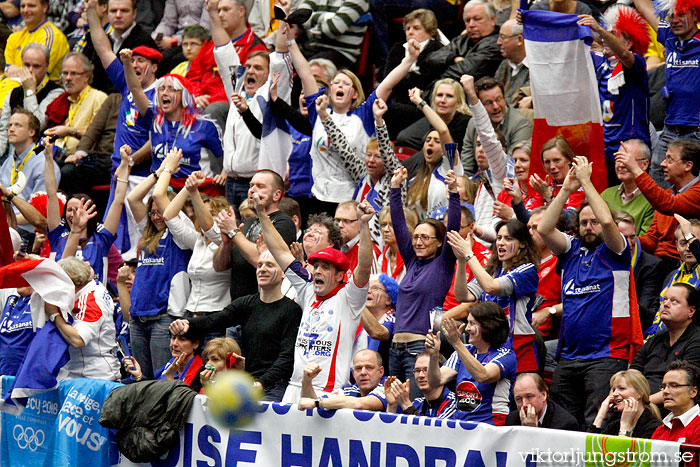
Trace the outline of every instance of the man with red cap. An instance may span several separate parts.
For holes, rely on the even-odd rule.
[[[140,114],[126,82],[124,68],[114,51],[107,35],[102,28],[95,7],[95,1],[91,0],[88,4],[87,13],[93,45],[110,79],[122,96],[112,156],[112,174],[121,162],[120,149],[124,144],[133,149],[131,156],[133,165],[129,179],[128,192],[146,177],[150,176],[150,146],[140,150],[149,140],[149,135],[151,120]],[[142,89],[149,100],[153,102],[155,91],[155,75],[162,56],[158,50],[143,45],[134,48],[132,52],[132,62]],[[115,244],[126,259],[135,257],[135,248],[139,238],[135,225],[130,225],[126,232],[126,219],[132,217],[123,215]],[[110,204],[114,191],[114,184],[110,191]],[[124,207],[129,211],[128,202]]]
[[[609,29],[603,28],[591,15],[580,15],[579,24],[589,26],[591,30],[600,36],[604,45],[603,52],[591,52],[595,67],[599,88],[599,94],[603,110],[605,153],[610,185],[618,184],[615,174],[615,155],[622,141],[637,139],[651,147],[649,127],[649,88],[644,55],[650,42],[648,24],[638,12],[628,6],[616,5],[606,10],[605,21]]]
[[[302,307],[303,312],[295,346],[294,370],[282,402],[297,402],[301,395],[301,385],[304,369],[309,364],[318,364],[322,369],[313,379],[312,384],[317,394],[331,392],[348,384],[350,371],[354,338],[367,296],[372,259],[372,242],[368,224],[375,212],[366,201],[357,206],[357,216],[361,224],[358,263],[350,279],[345,284],[346,272],[349,266],[347,256],[335,248],[323,249],[309,256],[308,261],[312,269],[307,271],[299,260],[295,258],[265,212],[258,193],[252,196],[259,217],[265,243],[297,292],[296,302]]]

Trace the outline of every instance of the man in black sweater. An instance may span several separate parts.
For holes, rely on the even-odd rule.
[[[246,369],[256,380],[255,384],[265,391],[265,400],[279,402],[282,398],[293,370],[294,356],[294,346],[302,311],[298,305],[281,293],[281,286],[284,275],[282,270],[268,251],[263,251],[259,257],[256,274],[259,293],[238,298],[221,311],[197,318],[179,319],[173,322],[170,327],[171,334],[180,335],[192,329],[202,334],[216,330],[222,330],[230,326],[241,326],[241,348],[246,361]]]

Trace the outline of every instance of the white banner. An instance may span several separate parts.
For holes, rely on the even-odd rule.
[[[167,457],[152,465],[185,467],[204,466],[300,466],[304,467],[331,466],[369,467],[392,466],[400,467],[513,466],[643,466],[676,466],[682,460],[677,443],[604,436],[538,428],[514,427],[497,427],[411,416],[348,410],[329,411],[315,410],[300,411],[293,405],[263,404],[256,418],[244,431],[232,432],[213,421],[207,412],[205,396],[197,396],[179,444]],[[120,466],[134,466],[124,458]]]

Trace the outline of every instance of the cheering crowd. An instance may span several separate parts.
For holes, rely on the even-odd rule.
[[[594,0],[537,0],[526,14],[506,0],[447,0],[423,1],[343,0],[91,0],[7,0],[0,2],[4,71],[0,85],[0,188],[16,259],[56,260],[75,286],[75,305],[68,315],[47,303],[44,317],[69,346],[69,360],[60,367],[57,378],[100,378],[134,385],[143,380],[182,380],[198,393],[225,371],[246,369],[269,401],[296,403],[299,409],[365,409],[489,423],[566,429],[700,444],[700,331],[695,323],[700,283],[700,1],[674,0],[655,7],[649,0],[603,4]],[[576,153],[570,136],[555,136],[533,151],[533,120],[547,114],[535,97],[548,89],[531,89],[523,22],[547,9],[552,23],[565,17],[594,36],[587,64],[596,76],[603,124],[604,155]],[[14,375],[33,365],[31,296],[45,291],[24,287],[0,290],[0,375]]]

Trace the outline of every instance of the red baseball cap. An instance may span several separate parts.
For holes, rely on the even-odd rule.
[[[337,268],[342,271],[347,271],[349,267],[349,262],[345,254],[334,248],[325,248],[315,253],[308,257],[309,264],[312,264],[316,261],[320,261],[328,263],[335,266]]]
[[[151,60],[159,64],[163,57],[161,53],[157,50],[146,46],[138,46],[132,50],[132,55],[139,55]]]

